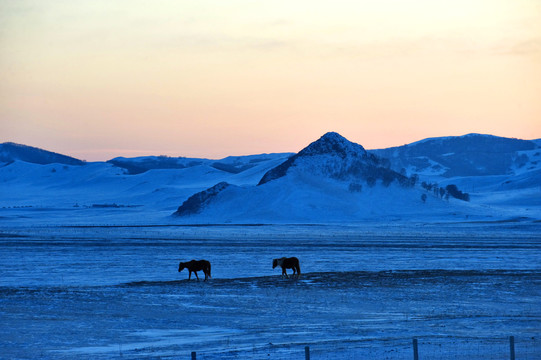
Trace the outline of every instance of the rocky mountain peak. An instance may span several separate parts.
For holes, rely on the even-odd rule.
[[[333,178],[358,177],[369,177],[368,173],[383,172],[387,172],[384,168],[388,166],[385,159],[381,159],[374,155],[369,153],[360,145],[352,142],[335,132],[328,132],[280,165],[270,170],[264,175],[259,183],[261,185],[268,182],[285,176],[289,169],[293,167],[302,168],[305,173],[315,173]]]
[[[331,155],[337,155],[342,158],[345,158],[349,156],[359,157],[360,156],[364,156],[368,153],[361,145],[351,142],[336,132],[328,132],[319,139],[309,145],[298,153],[298,156]]]

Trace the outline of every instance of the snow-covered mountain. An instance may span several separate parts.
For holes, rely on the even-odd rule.
[[[422,182],[429,188],[436,186],[443,187],[453,184],[470,194],[471,202],[491,206],[500,206],[517,210],[527,215],[533,207],[541,206],[541,145],[538,140],[524,140],[477,134],[469,134],[464,136],[454,137],[430,138],[403,146],[370,151],[376,155],[389,157],[392,169],[408,175],[417,174]]]
[[[75,158],[29,146],[8,142],[7,142],[0,144],[0,163],[11,163],[17,160],[24,161],[29,163],[40,164],[42,165],[54,163],[69,165],[84,165],[85,162]]]
[[[222,182],[187,199],[174,214],[194,222],[216,221],[221,222],[320,222],[357,221],[372,219],[402,218],[406,216],[422,216],[427,217],[451,213],[476,214],[477,210],[466,204],[460,204],[443,200],[440,195],[431,193],[427,195],[426,191],[416,186],[416,177],[409,178],[390,169],[388,161],[366,151],[361,145],[353,143],[336,133],[328,133],[265,174],[257,186],[241,187]]]
[[[501,138],[483,135],[429,139],[397,148],[369,151],[335,133],[328,133],[298,153],[266,154],[224,158],[219,160],[157,156],[113,159],[107,162],[85,162],[66,156],[22,145],[8,143],[0,145],[0,221],[5,224],[9,222],[58,223],[133,223],[296,222],[341,222],[398,219],[438,220],[505,219],[524,217],[541,220],[541,142]],[[470,202],[443,197],[448,187],[468,194]],[[179,207],[178,216],[170,217]]]
[[[296,154],[292,156],[284,163],[266,173],[258,184],[261,185],[284,176],[291,170],[342,180],[374,182],[380,180],[387,184],[395,180],[404,183],[408,181],[405,176],[399,174],[389,169],[389,163],[386,159],[370,154],[360,145],[349,141],[337,133],[329,132]]]
[[[534,141],[507,138],[478,134],[469,134],[464,136],[452,137],[432,138],[397,147],[371,151],[372,153],[390,159],[391,167],[396,171],[429,176],[439,176],[447,178],[459,176],[485,176],[514,174],[518,171],[539,169],[538,165],[541,160],[541,147]]]

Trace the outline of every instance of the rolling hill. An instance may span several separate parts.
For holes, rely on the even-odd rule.
[[[361,145],[353,143],[336,133],[328,133],[281,164],[265,173],[257,186],[241,187],[222,182],[187,199],[175,212],[176,216],[191,222],[215,221],[220,222],[306,222],[323,223],[341,221],[351,222],[364,220],[403,219],[407,217],[422,218],[453,216],[478,217],[483,211],[476,206],[463,201],[449,201],[449,197],[442,198],[442,194],[429,192],[417,185],[417,176],[407,177],[389,168],[390,164],[387,160],[365,150]]]
[[[100,223],[222,223],[230,222],[273,223],[357,222],[366,220],[461,221],[525,218],[533,221],[541,220],[541,146],[539,141],[518,140],[475,134],[458,137],[433,138],[394,148],[378,150],[367,150],[335,133],[327,133],[295,154],[284,153],[229,157],[220,160],[156,156],[113,159],[107,162],[87,162],[29,146],[6,143],[0,145],[0,220],[4,223],[52,223],[77,224]],[[446,189],[453,188],[468,194],[469,202],[446,197]]]
[[[84,161],[75,158],[30,146],[18,144],[10,142],[0,144],[0,163],[11,163],[17,160],[37,164],[43,165],[55,163],[69,165],[85,165]]]

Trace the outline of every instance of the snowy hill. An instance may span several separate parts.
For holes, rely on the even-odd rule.
[[[266,222],[356,222],[368,219],[382,221],[401,219],[405,221],[469,221],[473,219],[500,219],[527,218],[541,220],[541,146],[536,142],[477,135],[454,138],[429,139],[402,147],[384,150],[369,151],[335,133],[328,133],[296,154],[286,153],[228,157],[220,160],[158,156],[113,159],[107,162],[86,162],[32,147],[7,143],[1,145],[0,182],[0,222],[4,225],[12,223],[29,224],[132,224],[145,223],[164,224],[173,223]],[[470,202],[444,197],[441,192],[452,185],[469,195]],[[170,217],[180,207],[183,216]],[[386,150],[391,155],[391,160],[381,157]],[[497,163],[498,153],[505,166]],[[452,174],[477,174],[471,176]]]
[[[150,156],[130,158],[119,157],[112,159],[107,162],[124,169],[129,173],[133,175],[143,173],[150,170],[157,169],[183,169],[200,166],[208,166],[233,174],[237,174],[258,166],[258,164],[277,159],[281,159],[285,156],[289,156],[289,153],[279,153],[275,154],[266,154],[243,156],[232,156],[218,160],[214,160],[198,158],[172,157],[164,156]]]
[[[390,159],[392,169],[410,174],[415,173],[428,176],[439,176],[447,178],[459,176],[479,176],[506,175],[514,173],[521,168],[533,170],[532,166],[538,165],[532,163],[540,160],[541,147],[534,141],[516,139],[477,134],[470,134],[458,137],[452,137],[432,138],[423,140],[403,146],[371,151],[371,153]]]
[[[407,216],[422,217],[440,216],[451,213],[456,214],[477,215],[479,210],[463,201],[446,201],[435,195],[428,196],[423,189],[415,186],[415,179],[406,177],[388,168],[388,162],[368,152],[360,145],[351,142],[336,133],[328,133],[265,174],[257,186],[238,187],[223,182],[191,197],[182,204],[174,215],[191,222],[308,222],[312,223],[344,221],[353,222],[368,219],[401,219]]]
[[[324,135],[318,140],[312,143],[308,146],[279,166],[271,170],[264,175],[259,184],[261,185],[284,176],[292,169],[306,173],[344,180],[364,180],[368,182],[374,182],[379,179],[386,183],[396,180],[402,183],[407,181],[406,177],[388,169],[389,163],[385,160],[367,152],[361,145],[353,143],[336,133],[331,132]]]
[[[84,165],[85,162],[75,158],[29,146],[9,142],[0,144],[0,162],[6,163],[10,163],[18,160],[36,164],[40,164],[42,165],[55,163],[69,165]]]
[[[184,167],[147,169],[143,172],[132,174],[124,167],[120,167],[108,162],[91,162],[83,166],[54,163],[42,165],[16,160],[0,167],[0,222],[20,222],[49,223],[54,222],[74,224],[87,223],[135,223],[146,222],[157,223],[164,222],[184,199],[221,181],[241,186],[251,185],[255,186],[265,172],[284,161],[290,154],[284,154],[268,154],[233,157],[220,160],[192,159],[193,163]],[[148,164],[148,160],[155,157],[124,159],[125,164],[142,162]],[[233,169],[240,167],[243,171],[226,171],[219,168],[216,164],[225,164]]]
[[[471,202],[491,206],[499,206],[527,215],[535,208],[541,205],[541,146],[537,140],[524,140],[477,134],[469,134],[458,137],[431,138],[399,147],[369,151],[375,154],[389,158],[392,169],[408,175],[418,174],[421,183],[442,187],[453,184],[471,195]]]

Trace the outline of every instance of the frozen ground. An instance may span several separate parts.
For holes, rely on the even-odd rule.
[[[418,338],[421,359],[507,359],[509,355],[508,336],[515,335],[517,359],[541,359],[541,234],[539,223],[505,222],[501,223],[409,225],[393,224],[313,226],[195,226],[105,227],[11,226],[0,229],[0,359],[33,359],[188,358],[196,350],[198,359],[304,359],[304,346],[310,346],[313,359],[412,359],[411,338]],[[212,262],[212,279],[207,282],[187,281],[187,273],[177,273],[178,261],[204,257]],[[299,280],[280,278],[278,269],[271,269],[272,257],[299,256],[303,273]]]

